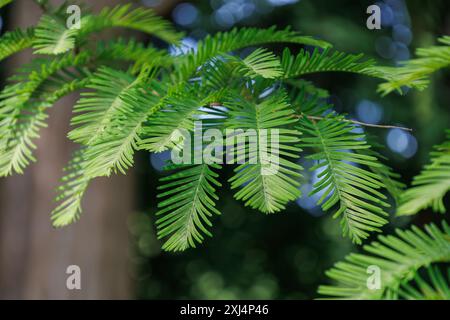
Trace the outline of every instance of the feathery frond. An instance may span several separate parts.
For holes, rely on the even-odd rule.
[[[419,273],[415,274],[413,281],[402,284],[398,292],[397,296],[394,295],[388,298],[395,299],[398,297],[409,300],[450,300],[450,269],[447,269],[447,279],[445,277],[437,266],[430,266],[426,268],[428,281],[422,277]]]
[[[106,28],[118,27],[127,28],[143,32],[157,37],[169,43],[178,43],[182,36],[182,33],[176,32],[173,26],[166,20],[157,15],[152,9],[140,7],[133,10],[131,4],[127,4],[125,5],[118,5],[113,8],[104,8],[96,18],[88,18],[89,20],[85,29],[81,28],[81,33],[89,33],[102,30]]]
[[[434,147],[435,151],[431,153],[431,163],[425,166],[421,173],[414,177],[412,187],[406,190],[401,196],[400,201],[400,205],[397,210],[397,215],[410,215],[415,214],[421,210],[431,207],[434,211],[438,212],[445,213],[445,207],[443,201],[445,195],[450,189],[450,131],[447,131],[447,141],[440,145]]]
[[[319,294],[330,298],[367,300],[372,299],[382,299],[396,297],[399,293],[404,296],[407,291],[401,285],[413,279],[420,268],[428,266],[433,263],[450,262],[450,228],[444,220],[440,229],[435,224],[425,225],[425,232],[415,226],[408,230],[397,229],[395,235],[379,236],[378,240],[364,247],[366,254],[349,254],[344,261],[336,263],[332,269],[326,272],[327,276],[337,283],[332,286],[326,285],[319,287]],[[371,276],[369,268],[374,266],[379,268],[380,288],[376,289],[368,285],[368,281]]]
[[[156,49],[139,46],[133,41],[125,42],[120,40],[115,42],[99,43],[95,51],[83,51],[76,55],[71,53],[58,56],[54,60],[36,59],[29,64],[22,67],[17,75],[11,79],[18,84],[6,88],[0,96],[0,119],[2,126],[0,130],[0,143],[3,153],[0,159],[0,175],[8,175],[14,172],[23,173],[23,169],[35,160],[31,152],[35,147],[31,140],[39,137],[39,129],[45,126],[45,122],[47,109],[61,97],[59,93],[64,92],[69,93],[66,86],[75,85],[74,89],[78,90],[82,88],[81,83],[86,84],[85,78],[91,73],[84,67],[95,60],[132,60],[142,66],[144,59],[152,56],[154,64],[158,64],[163,54]],[[54,92],[57,97],[56,101],[50,97],[45,99],[41,98],[41,94],[45,96]],[[110,79],[117,80],[111,76],[108,80],[113,86],[114,82]],[[80,118],[76,117],[73,120],[75,125]],[[71,135],[76,135],[78,131],[76,130]],[[18,125],[21,129],[17,130]]]
[[[35,31],[35,38],[33,46],[36,54],[50,54],[57,55],[69,51],[75,47],[75,37],[79,30],[75,28],[68,29],[63,19],[49,15],[43,15]]]
[[[89,126],[89,131],[95,133],[95,139],[89,139],[86,146],[78,157],[75,166],[71,166],[73,170],[63,179],[64,185],[60,188],[62,192],[58,199],[63,202],[52,212],[54,226],[63,226],[77,219],[81,211],[80,201],[91,179],[102,176],[109,176],[113,173],[119,172],[125,174],[127,169],[132,166],[134,161],[133,157],[137,146],[142,125],[150,116],[160,108],[159,102],[162,90],[156,82],[147,85],[145,71],[132,84],[121,90],[118,97],[111,84],[117,81],[117,76],[128,81],[127,76],[112,70],[103,69],[96,76],[92,77],[91,86],[95,86],[97,93],[90,98],[88,102],[85,100],[81,107],[87,116],[81,122],[88,126],[91,122],[90,117],[100,117],[100,126],[93,129]],[[109,107],[105,108],[104,98],[109,102]],[[107,114],[106,118],[100,116]],[[105,112],[97,112],[101,109]],[[72,184],[77,188],[71,188]]]
[[[400,174],[396,173],[392,168],[385,163],[387,158],[380,154],[376,149],[382,148],[383,146],[377,143],[368,135],[368,142],[372,148],[368,149],[361,149],[356,152],[364,154],[377,158],[379,166],[375,167],[373,166],[369,167],[369,170],[378,175],[382,180],[384,184],[386,189],[395,202],[396,205],[398,205],[400,201],[400,197],[404,190],[406,186],[405,184],[399,181]]]
[[[244,28],[209,35],[198,42],[195,49],[175,55],[169,50],[131,39],[117,39],[92,43],[89,39],[90,34],[110,28],[121,27],[143,32],[176,46],[183,35],[149,8],[133,8],[130,4],[103,9],[97,16],[84,10],[79,27],[69,28],[66,24],[66,5],[48,8],[45,1],[41,5],[45,12],[35,28],[6,32],[0,39],[0,60],[31,46],[35,54],[44,54],[19,70],[0,93],[0,176],[22,172],[35,159],[33,153],[40,129],[46,125],[47,112],[62,96],[75,91],[84,90],[74,108],[69,138],[82,146],[68,166],[58,198],[59,204],[51,216],[54,226],[64,226],[78,219],[82,209],[82,199],[92,179],[126,171],[134,164],[135,151],[160,152],[179,148],[179,141],[172,140],[180,130],[195,131],[196,121],[201,121],[204,128],[216,129],[225,134],[226,162],[236,153],[234,175],[229,179],[235,197],[246,205],[266,213],[279,212],[298,197],[302,167],[298,163],[302,145],[314,151],[308,158],[318,161],[313,170],[322,171],[312,193],[322,193],[319,202],[325,211],[336,207],[335,215],[342,218],[343,232],[357,244],[385,225],[386,189],[395,199],[402,187],[393,171],[379,161],[380,155],[369,148],[365,135],[352,132],[357,127],[343,117],[335,114],[325,100],[329,93],[298,77],[317,72],[342,71],[384,79],[391,85],[424,86],[428,73],[447,64],[450,36],[439,40],[448,46],[418,50],[420,59],[399,69],[378,66],[373,60],[329,49],[330,44],[291,30]],[[164,250],[178,251],[194,247],[210,234],[211,216],[219,213],[215,206],[219,164],[206,163],[175,166],[176,172],[164,178],[159,197],[165,199],[159,205],[158,236],[166,239]],[[414,182],[416,186],[404,194],[399,212],[430,206],[443,211],[442,198],[450,186],[445,183],[445,192],[436,189],[448,175],[448,146],[444,145],[433,157],[433,164]],[[314,49],[304,48],[296,55],[285,49],[281,58],[276,52],[263,47],[274,43],[319,47]],[[426,187],[433,195],[433,200],[427,195],[416,196],[413,190]],[[0,7],[10,1],[0,0]],[[238,130],[228,136],[228,129]],[[417,199],[408,200],[408,193]]]
[[[9,31],[3,34],[0,38],[0,61],[1,61],[10,56],[32,46],[33,41],[34,37],[34,30],[30,28],[24,31],[19,29],[13,31]]]
[[[145,64],[151,63],[154,66],[168,67],[173,64],[172,57],[168,56],[166,51],[155,48],[151,46],[146,46],[135,40],[126,40],[120,37],[119,39],[107,41],[100,41],[93,51],[97,61],[104,63],[122,61],[132,62],[133,66],[131,70],[133,74],[137,74]]]
[[[34,42],[34,46],[36,53],[51,54],[59,54],[73,49],[77,43],[83,41],[90,33],[102,31],[107,28],[118,27],[128,28],[148,33],[164,40],[170,43],[176,43],[180,38],[182,34],[175,32],[170,24],[155,14],[153,10],[144,8],[131,9],[131,5],[119,5],[113,8],[106,8],[102,10],[98,16],[90,15],[84,15],[81,19],[80,24],[80,28],[66,28],[65,20],[56,15],[44,15],[41,19],[36,30],[36,37]]]
[[[171,96],[167,99],[164,106],[160,112],[151,117],[146,125],[142,128],[142,138],[139,144],[139,148],[158,153],[166,150],[171,149],[175,146],[174,136],[179,130],[184,129],[192,131],[194,126],[195,117],[205,113],[200,110],[201,102],[197,99],[193,98],[189,96],[185,96],[181,94]]]
[[[329,47],[329,43],[306,36],[301,36],[296,32],[292,31],[288,28],[283,30],[276,30],[274,26],[267,29],[248,28],[234,29],[228,32],[220,32],[213,36],[208,36],[203,40],[199,42],[196,50],[180,58],[179,68],[182,78],[186,79],[192,76],[195,71],[209,60],[215,57],[240,49],[257,45],[281,42],[292,43],[316,46],[321,47]]]
[[[239,58],[234,60],[239,62],[234,63],[229,60],[226,60],[222,58],[213,58],[206,64],[202,68],[202,72],[200,76],[200,80],[204,88],[209,91],[214,92],[222,90],[225,88],[235,88],[244,87],[247,80],[248,82],[248,78],[246,77],[237,76],[236,73],[237,68],[242,66],[242,62]]]
[[[310,195],[320,193],[321,197],[318,202],[326,212],[337,205],[338,207],[334,214],[335,218],[341,216],[341,223],[344,235],[348,235],[354,242],[359,244],[369,236],[369,232],[380,231],[380,227],[387,223],[386,218],[387,214],[383,208],[390,206],[385,202],[386,196],[379,190],[385,186],[380,175],[365,168],[380,167],[376,157],[357,152],[371,147],[366,143],[364,135],[351,132],[356,128],[352,124],[342,121],[343,117],[330,114],[318,121],[310,120],[304,116],[299,119],[299,128],[304,134],[302,138],[302,147],[312,148],[315,153],[306,157],[318,162],[310,170],[320,170],[319,179]]]
[[[75,153],[72,159],[68,165],[64,170],[68,173],[61,179],[62,185],[58,187],[59,194],[55,201],[60,201],[60,204],[51,212],[51,220],[54,227],[62,227],[70,224],[78,220],[82,209],[81,203],[84,195],[89,185],[91,178],[85,174],[85,168],[86,162],[83,148]]]
[[[380,92],[384,95],[386,95],[393,91],[401,92],[402,86],[413,87],[422,90],[426,88],[429,82],[430,75],[442,69],[450,67],[450,36],[445,36],[438,39],[438,42],[444,45],[417,49],[416,53],[417,58],[406,61],[400,68],[393,68],[386,67],[382,69],[388,72],[395,72],[397,76],[384,83],[380,84],[378,90]]]
[[[93,141],[97,141],[116,114],[117,110],[121,108],[125,102],[121,98],[121,94],[132,87],[136,82],[136,78],[127,73],[105,67],[101,67],[94,75],[86,87],[94,91],[82,93],[81,98],[74,107],[75,116],[71,119],[71,125],[77,127],[69,132],[68,137],[74,141],[86,145],[92,144]]]
[[[301,149],[296,146],[299,141],[300,132],[287,126],[296,120],[292,117],[293,111],[287,101],[287,95],[283,92],[278,92],[258,102],[247,101],[241,97],[233,97],[223,105],[229,109],[229,118],[225,123],[227,128],[247,130],[247,132],[237,133],[233,138],[233,142],[237,137],[237,143],[233,145],[232,152],[236,154],[236,162],[240,164],[235,170],[235,174],[230,180],[232,189],[240,188],[235,194],[236,199],[244,201],[246,206],[259,210],[265,213],[273,213],[284,209],[287,203],[296,199],[300,196],[299,183],[297,179],[301,176],[300,172],[301,166],[294,162],[299,156]],[[256,149],[249,136],[254,132],[256,136]],[[239,145],[239,137],[248,138],[244,145]]]
[[[24,168],[31,162],[36,160],[32,153],[36,147],[32,140],[38,138],[40,129],[46,127],[47,111],[52,105],[62,97],[68,94],[84,87],[90,78],[85,77],[65,84],[60,88],[52,93],[42,96],[40,100],[26,105],[26,114],[20,115],[15,126],[15,130],[7,133],[8,139],[2,138],[0,141],[0,149],[2,153],[0,160],[0,176],[4,176],[12,174],[12,172],[23,173]]]
[[[175,136],[180,130],[185,129],[191,132],[194,128],[194,122],[202,120],[204,125],[208,126],[202,117],[209,116],[208,122],[212,121],[214,111],[206,106],[215,101],[220,101],[225,95],[225,90],[220,90],[213,92],[207,92],[197,85],[189,85],[187,86],[176,86],[172,88],[172,92],[168,94],[160,102],[163,106],[158,113],[155,113],[143,126],[141,133],[141,139],[139,143],[139,148],[145,150],[158,153],[172,148],[176,146]]]
[[[46,110],[60,98],[57,94],[55,96],[56,100],[52,98],[41,100],[39,97],[42,93],[40,89],[44,86],[46,82],[52,83],[53,77],[57,73],[65,68],[84,64],[89,57],[88,55],[76,56],[69,55],[52,61],[38,59],[26,67],[22,68],[23,73],[13,78],[17,83],[6,87],[0,95],[0,176],[5,176],[13,173],[11,172],[23,173],[23,170],[30,162],[35,160],[31,152],[35,147],[31,140],[39,136],[39,129],[45,126]],[[85,70],[80,69],[77,75],[83,78],[86,74]]]
[[[243,66],[239,70],[243,76],[250,76],[254,75],[257,76],[261,76],[264,78],[272,79],[280,77],[283,73],[281,67],[280,60],[271,52],[267,50],[262,48],[258,48],[252,52],[252,53],[242,60]]]
[[[364,56],[363,54],[352,55],[337,51],[327,48],[322,51],[316,48],[312,53],[304,49],[300,50],[299,54],[293,55],[287,47],[283,52],[281,63],[285,78],[293,78],[312,73],[323,72],[349,72],[388,80],[392,78],[394,73],[380,68],[376,65],[374,60],[362,60]]]
[[[182,251],[190,247],[196,247],[196,243],[201,243],[204,239],[204,235],[213,236],[207,228],[212,226],[210,220],[213,214],[221,215],[215,206],[215,201],[219,200],[216,194],[216,188],[222,186],[217,180],[218,175],[214,170],[218,170],[222,167],[216,164],[201,164],[192,166],[170,166],[166,169],[180,169],[175,173],[160,179],[160,181],[165,183],[157,188],[162,192],[158,194],[158,198],[166,198],[157,205],[160,209],[156,214],[161,217],[156,222],[158,230],[158,239],[168,237],[162,248],[168,251]]]

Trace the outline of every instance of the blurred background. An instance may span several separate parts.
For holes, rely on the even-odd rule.
[[[54,190],[74,147],[65,137],[69,129],[69,120],[76,95],[60,101],[50,112],[49,127],[43,130],[36,154],[38,162],[29,167],[24,175],[0,180],[0,299],[124,299],[129,298],[152,299],[189,298],[198,299],[315,299],[317,286],[325,282],[324,271],[349,252],[360,250],[341,236],[340,224],[315,205],[316,199],[305,196],[290,205],[285,212],[268,216],[246,208],[225,189],[220,192],[219,208],[223,215],[214,219],[213,236],[195,250],[174,254],[160,251],[161,242],[155,238],[156,187],[167,154],[151,155],[138,153],[136,166],[127,175],[98,180],[90,188],[84,203],[84,211],[80,221],[64,229],[52,229],[49,214],[53,207]],[[450,34],[450,13],[448,1],[391,0],[377,1],[275,0],[215,0],[193,1],[143,0],[132,2],[153,8],[186,33],[182,48],[195,48],[197,41],[209,33],[226,30],[236,26],[279,27],[291,26],[295,30],[324,39],[334,44],[336,49],[352,53],[363,53],[385,65],[396,65],[414,56],[415,48],[434,44],[437,37]],[[394,93],[382,99],[376,92],[377,81],[349,74],[322,74],[306,78],[330,92],[330,101],[338,112],[347,113],[350,118],[373,124],[391,124],[414,128],[412,133],[395,129],[364,129],[383,146],[381,152],[406,184],[427,161],[431,146],[443,141],[445,128],[450,128],[449,94],[450,73],[441,72],[434,77],[428,89],[422,92],[408,92],[404,97]],[[1,12],[0,26],[2,31],[36,24],[40,15],[39,8],[29,0],[17,0]],[[386,231],[412,223],[420,225],[442,217],[426,212],[413,218],[393,219]],[[372,4],[380,5],[382,15],[382,30],[366,29],[367,7]],[[70,265],[80,265],[82,290],[66,289],[66,268]],[[30,51],[4,62],[1,71],[2,85],[15,68],[30,58]],[[105,6],[131,2],[115,0],[86,1],[97,11]],[[305,174],[302,190],[306,196],[315,178],[315,172]],[[170,48],[173,55],[179,54],[180,49]],[[304,167],[312,165],[302,160]]]

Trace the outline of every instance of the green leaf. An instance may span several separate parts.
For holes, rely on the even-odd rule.
[[[94,50],[81,52],[76,55],[72,53],[61,55],[52,60],[42,59],[34,59],[31,63],[24,66],[19,70],[18,74],[11,78],[16,84],[6,87],[0,95],[0,145],[2,145],[2,155],[0,159],[0,176],[8,175],[14,172],[23,173],[23,169],[35,160],[32,151],[35,147],[32,140],[39,137],[39,131],[45,124],[47,110],[60,98],[61,93],[67,94],[72,91],[66,89],[80,90],[87,82],[90,72],[85,66],[89,63],[116,60],[137,62],[140,67],[146,58],[153,57],[153,64],[163,63],[162,52],[153,48],[137,45],[135,41],[124,42],[120,40],[106,43],[100,42]],[[109,77],[113,92],[120,83],[116,83],[112,79],[116,81],[120,78]],[[76,135],[80,130],[75,130],[69,136],[79,142],[83,142],[81,138],[77,140]],[[108,119],[108,113],[104,113],[104,118]],[[80,117],[74,117],[73,121],[78,121]],[[91,134],[85,132],[84,136]],[[53,94],[56,99],[52,98]]]
[[[50,54],[58,54],[63,53],[75,48],[76,44],[85,40],[88,35],[94,32],[98,32],[107,28],[118,27],[128,28],[144,32],[160,38],[170,43],[176,43],[181,38],[181,34],[175,32],[170,24],[155,14],[153,10],[146,8],[131,9],[131,4],[119,5],[113,8],[104,8],[97,17],[89,14],[81,17],[80,28],[67,28],[65,21],[65,17],[61,17],[57,15],[43,15],[36,29],[36,36],[33,47],[36,49],[35,53]]]
[[[401,286],[398,293],[398,296],[404,299],[413,300],[450,300],[450,269],[447,269],[447,281],[437,266],[430,266],[426,268],[428,281],[422,277],[419,273],[415,274],[413,281],[404,283]]]
[[[363,60],[364,54],[359,54],[355,55],[337,51],[327,48],[322,51],[317,48],[311,53],[303,48],[297,55],[292,55],[290,51],[287,47],[283,52],[281,63],[285,78],[293,78],[302,76],[308,74],[322,72],[346,72],[355,73],[367,76],[390,80],[395,74],[395,70],[383,69],[377,66],[374,60]]]
[[[167,99],[163,109],[155,115],[149,119],[148,123],[142,128],[142,138],[139,144],[139,148],[159,153],[166,150],[171,149],[175,146],[174,135],[178,130],[185,129],[191,131],[194,126],[195,117],[205,113],[199,110],[201,105],[200,101],[191,97],[187,97],[182,95],[174,96]]]
[[[98,118],[97,122],[102,124],[101,129],[77,157],[75,164],[70,166],[69,172],[63,180],[64,184],[60,189],[61,193],[58,199],[62,203],[51,213],[54,226],[64,226],[78,219],[81,209],[81,199],[90,181],[96,177],[107,176],[119,172],[125,174],[127,169],[134,164],[134,155],[143,123],[162,106],[159,103],[164,91],[156,81],[147,82],[146,72],[151,72],[144,70],[134,84],[121,91],[118,100],[112,98],[108,114],[108,121],[101,117],[101,113],[96,112],[96,108],[105,108],[101,99],[91,101],[91,107],[84,105],[84,110]],[[119,71],[102,69],[101,73],[97,74],[94,80],[97,92],[96,97],[116,96],[117,92],[113,92],[110,85],[116,81],[116,76],[127,78],[124,74],[118,75]],[[115,104],[113,109],[111,104]]]
[[[70,224],[78,220],[82,211],[81,202],[90,182],[91,178],[85,174],[85,165],[87,164],[84,153],[85,148],[75,152],[75,153],[72,159],[64,170],[68,173],[62,178],[62,185],[58,187],[59,194],[55,201],[60,201],[59,205],[51,212],[51,220],[54,227],[62,227]]]
[[[35,32],[35,38],[33,46],[35,50],[35,54],[46,54],[57,55],[69,51],[75,47],[75,37],[79,30],[75,28],[71,29],[67,28],[63,19],[48,15],[43,15],[40,20]]]
[[[258,48],[249,55],[244,59],[242,61],[244,65],[243,71],[248,71],[244,74],[245,76],[258,75],[270,79],[279,78],[282,74],[281,65],[279,59],[271,52],[266,49]]]
[[[230,118],[225,121],[225,128],[243,130],[241,137],[253,130],[257,138],[256,153],[253,149],[251,139],[246,140],[244,146],[240,146],[236,143],[232,143],[232,151],[237,153],[236,161],[241,164],[234,170],[235,174],[230,180],[232,189],[240,188],[235,194],[235,199],[244,201],[246,205],[265,213],[273,213],[284,209],[287,203],[296,199],[300,196],[299,181],[301,166],[294,162],[299,156],[301,149],[295,146],[299,141],[299,131],[287,127],[296,120],[292,117],[293,111],[288,103],[286,94],[282,91],[276,93],[261,101],[257,102],[248,101],[239,96],[233,97],[223,105],[230,110],[228,111]],[[267,146],[267,151],[262,148],[264,141]],[[278,141],[274,140],[273,134],[278,136]],[[277,143],[279,150],[275,149]]]
[[[433,263],[444,262],[450,262],[450,228],[444,220],[440,229],[433,224],[424,226],[425,232],[415,226],[408,230],[396,230],[395,235],[379,236],[378,240],[364,247],[365,254],[350,254],[341,262],[336,263],[332,269],[325,274],[337,284],[332,286],[326,285],[319,287],[318,291],[320,295],[329,298],[361,300],[395,298],[399,295],[407,298],[407,291],[399,286],[415,278],[419,269],[428,266]],[[373,276],[369,271],[369,267],[379,267],[380,289],[371,288],[368,284],[369,277]]]
[[[32,154],[32,151],[35,147],[31,139],[39,137],[39,129],[45,126],[46,110],[61,97],[57,94],[47,97],[46,87],[50,87],[50,91],[60,89],[61,83],[58,74],[64,69],[84,65],[89,57],[86,53],[79,56],[67,55],[54,60],[37,59],[21,69],[21,74],[13,78],[17,83],[7,86],[0,95],[0,176],[6,176],[13,172],[22,173],[24,169],[30,162],[35,160]],[[64,74],[62,84],[66,81],[69,86],[72,80],[67,79],[69,73],[73,77],[83,79],[88,74],[86,70],[80,68]]]
[[[33,41],[34,37],[34,30],[30,28],[24,31],[19,29],[12,31],[6,32],[1,36],[0,41],[0,61],[1,61],[10,56],[32,46]]]
[[[393,91],[401,92],[402,86],[413,87],[423,91],[428,85],[430,76],[434,73],[450,66],[450,36],[445,36],[438,39],[439,42],[443,44],[442,46],[433,46],[425,48],[419,48],[416,52],[417,58],[405,61],[400,68],[385,67],[381,69],[387,72],[395,72],[396,76],[386,82],[379,85],[378,91],[384,95],[386,95]]]
[[[132,4],[128,4],[124,5],[118,5],[113,8],[104,8],[97,17],[89,18],[85,30],[82,25],[82,33],[89,33],[93,31],[99,31],[105,28],[120,27],[136,30],[155,36],[169,43],[178,43],[183,34],[176,31],[169,21],[163,19],[155,13],[155,11],[149,8],[140,8],[132,9]]]
[[[128,90],[134,85],[136,85],[136,78],[127,73],[106,67],[101,67],[94,75],[86,87],[94,91],[82,93],[81,98],[74,107],[75,116],[71,119],[71,125],[77,127],[69,132],[68,137],[74,141],[86,145],[92,144],[103,134],[105,129],[111,122],[118,110],[126,103],[121,99],[121,95]]]
[[[400,198],[400,205],[397,210],[397,215],[411,215],[415,214],[421,210],[431,207],[433,211],[445,213],[445,208],[443,198],[450,189],[450,131],[447,131],[447,141],[440,145],[434,147],[435,151],[431,153],[431,164],[425,166],[419,175],[415,176],[411,187],[403,193]]]
[[[163,106],[159,112],[150,117],[143,127],[138,148],[158,153],[172,148],[176,146],[176,135],[182,129],[193,131],[195,121],[203,121],[203,125],[207,125],[204,117],[209,115],[208,122],[212,122],[213,110],[206,107],[210,102],[219,101],[215,99],[225,96],[223,92],[214,92],[208,94],[198,86],[190,86],[183,85],[173,88],[172,92],[165,97],[161,102]]]
[[[221,213],[215,208],[215,203],[218,199],[216,192],[216,188],[222,185],[217,181],[218,175],[213,169],[219,170],[221,167],[216,164],[203,164],[191,166],[172,166],[167,169],[177,168],[181,170],[159,180],[165,183],[158,187],[159,193],[157,198],[164,198],[164,200],[159,202],[157,215],[161,217],[157,220],[158,236],[159,239],[168,237],[162,248],[168,251],[183,251],[190,247],[195,248],[197,243],[202,243],[204,239],[204,235],[213,236],[207,228],[212,226],[210,220],[214,213],[218,215]]]
[[[326,47],[331,46],[329,43],[306,36],[300,36],[297,32],[292,31],[288,28],[284,30],[276,30],[274,26],[268,29],[246,28],[238,29],[236,28],[228,32],[220,32],[213,36],[208,35],[206,38],[198,43],[196,51],[192,51],[186,55],[180,57],[178,66],[182,79],[190,78],[197,69],[211,59],[218,56],[240,49],[252,46],[273,43],[282,42],[316,46],[321,47]]]
[[[357,134],[352,132],[355,128],[353,124],[345,121],[343,117],[330,114],[321,119],[317,120],[310,120],[305,114],[299,119],[299,129],[303,134],[301,147],[313,148],[314,153],[306,157],[317,162],[310,170],[320,170],[319,179],[310,195],[321,194],[318,204],[326,211],[338,206],[333,217],[340,217],[344,236],[348,235],[355,243],[359,244],[370,235],[370,232],[381,232],[380,228],[388,222],[384,217],[388,215],[383,208],[390,206],[385,202],[386,196],[379,191],[385,186],[380,175],[365,168],[380,167],[376,157],[357,152],[371,147],[366,143],[364,135]]]
[[[17,121],[14,125],[14,130],[8,134],[8,139],[4,138],[0,140],[0,148],[1,152],[0,161],[0,176],[5,176],[13,173],[11,172],[23,173],[24,168],[28,166],[31,162],[36,160],[32,152],[36,147],[32,140],[39,137],[39,132],[41,128],[46,127],[47,111],[52,105],[62,97],[68,94],[84,87],[89,79],[86,77],[63,84],[61,88],[43,96],[38,101],[28,104],[25,110],[26,114],[18,115]]]
[[[356,152],[364,154],[377,158],[379,166],[375,167],[373,166],[369,167],[370,171],[371,171],[380,176],[386,188],[386,189],[397,205],[400,203],[400,199],[401,195],[404,191],[406,185],[400,181],[401,175],[395,172],[394,172],[392,168],[386,164],[387,158],[382,155],[377,151],[376,152],[374,148],[379,149],[386,147],[376,142],[374,137],[366,135],[368,142],[372,147],[371,149],[361,149]]]

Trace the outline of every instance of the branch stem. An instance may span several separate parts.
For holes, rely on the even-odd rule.
[[[377,128],[392,129],[398,129],[406,131],[413,131],[413,129],[405,127],[392,125],[376,124],[372,124],[359,121],[355,120],[345,119],[340,120],[340,121],[353,123],[356,124],[364,126]],[[301,115],[296,115],[294,116],[300,118],[305,117],[311,120],[321,120],[325,117],[307,115],[303,114],[299,114]]]
[[[411,132],[413,129],[405,127],[392,125],[376,124],[372,124],[359,121],[355,120],[345,119],[341,119],[343,120],[338,120],[340,121],[352,123],[357,124],[362,126],[378,128],[389,129],[398,129]],[[307,115],[300,113],[302,114],[294,115],[294,117],[299,118],[305,117],[309,119],[310,120],[316,121],[317,120],[321,120],[325,119],[324,117]],[[212,102],[208,105],[211,107],[215,107],[224,105],[220,102]]]

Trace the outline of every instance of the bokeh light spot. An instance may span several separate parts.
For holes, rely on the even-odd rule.
[[[180,25],[185,26],[192,25],[190,24],[194,23],[198,16],[198,12],[197,8],[193,5],[189,3],[182,3],[178,5],[177,5],[173,11],[172,16],[175,22]]]
[[[409,158],[413,156],[417,151],[417,142],[416,138],[407,132],[403,130],[399,129],[391,129],[387,136],[387,143],[389,148],[393,151],[401,155],[405,158]]]
[[[400,42],[395,42],[395,45],[396,47],[394,59],[397,61],[401,61],[408,60],[410,56],[410,52],[408,48],[404,43]]]
[[[377,104],[371,101],[365,99],[360,101],[356,107],[356,111],[358,119],[364,122],[372,124],[376,124],[380,122],[383,114],[383,111],[381,107]]]
[[[400,42],[406,45],[410,44],[412,40],[412,33],[410,28],[402,24],[398,24],[392,27],[392,36],[395,41]]]

